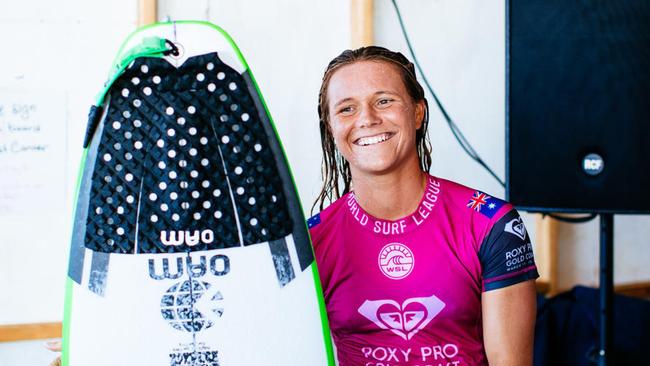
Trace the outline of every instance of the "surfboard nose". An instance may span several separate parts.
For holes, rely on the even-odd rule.
[[[137,58],[113,84],[105,118],[100,126],[101,136],[92,142],[97,150],[93,174],[85,243],[86,248],[105,253],[169,253],[216,249],[267,242],[283,238],[291,233],[293,225],[286,202],[281,177],[265,131],[244,76],[221,61],[217,52],[190,58],[177,69],[162,58]]]

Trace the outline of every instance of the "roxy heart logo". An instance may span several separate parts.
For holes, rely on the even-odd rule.
[[[393,300],[367,300],[359,307],[358,312],[382,329],[389,330],[398,335],[405,340],[409,340],[419,331],[425,327],[441,312],[445,305],[441,300],[434,295],[427,297],[420,297],[408,299],[401,304]]]
[[[520,216],[508,222],[505,227],[505,231],[510,233],[518,237],[523,240],[525,240],[526,232],[526,230],[523,222]]]

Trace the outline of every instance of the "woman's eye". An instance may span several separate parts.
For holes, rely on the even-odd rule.
[[[350,106],[346,106],[339,109],[338,113],[344,114],[348,114],[352,112],[353,110],[354,109]]]

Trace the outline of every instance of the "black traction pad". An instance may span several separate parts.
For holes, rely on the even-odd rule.
[[[85,247],[94,251],[110,253],[172,253],[225,248],[279,240],[292,233],[296,220],[292,220],[283,187],[282,176],[269,143],[270,136],[263,125],[268,117],[259,115],[256,100],[251,96],[246,78],[220,60],[216,52],[190,58],[178,69],[161,58],[140,58],[134,61],[114,83],[109,93],[108,110],[96,134],[101,134],[92,179],[86,226]]]

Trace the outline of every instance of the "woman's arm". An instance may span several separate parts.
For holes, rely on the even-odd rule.
[[[482,297],[483,339],[489,365],[494,366],[531,366],[533,362],[533,347],[534,329],[536,317],[536,296],[534,279],[499,289],[483,292]]]

